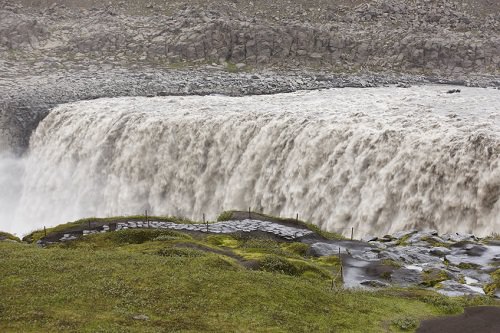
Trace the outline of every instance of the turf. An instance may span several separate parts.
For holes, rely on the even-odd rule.
[[[282,243],[272,239],[244,237],[236,235],[191,235],[170,231],[159,233],[154,230],[126,230],[89,236],[81,240],[43,248],[32,244],[0,242],[0,332],[346,332],[397,332],[403,329],[414,330],[420,319],[461,312],[466,304],[490,304],[494,302],[491,298],[474,298],[452,299],[424,290],[388,289],[378,292],[341,290],[337,273],[339,266],[338,257],[315,259],[307,256],[307,247],[298,243]]]

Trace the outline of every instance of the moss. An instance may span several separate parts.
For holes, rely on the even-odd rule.
[[[483,288],[485,293],[490,296],[494,296],[497,290],[500,290],[500,269],[498,269],[492,273],[491,274],[492,279],[493,281],[492,282],[488,284]]]
[[[426,242],[430,244],[431,246],[436,247],[443,247],[448,248],[452,245],[450,243],[446,243],[440,242],[435,239],[432,237],[423,237],[421,240]]]
[[[439,283],[450,279],[447,272],[443,270],[437,269],[431,269],[423,272],[421,285],[428,287],[433,287],[437,285]]]
[[[490,283],[484,286],[483,289],[486,295],[490,296],[494,296],[495,293],[498,287],[496,283],[492,282],[494,283]]]
[[[221,247],[232,248],[236,248],[240,246],[241,243],[242,242],[229,235],[208,235],[206,238],[206,242],[212,245]]]
[[[397,240],[396,245],[399,246],[405,246],[409,244],[407,242],[408,240],[414,233],[411,233],[411,234],[406,235]]]
[[[240,252],[245,256],[249,254],[255,253],[260,254],[273,254],[285,257],[291,254],[282,249],[279,242],[267,239],[255,239],[251,238],[246,240],[242,242],[239,248]]]
[[[310,246],[308,244],[297,242],[293,242],[291,243],[285,243],[281,245],[281,248],[290,253],[301,256],[301,257],[305,257]]]
[[[314,260],[317,262],[324,265],[333,266],[340,266],[340,260],[338,256],[336,255],[332,255],[330,256],[323,256],[316,259]]]
[[[382,265],[388,266],[396,268],[401,268],[403,266],[402,263],[396,261],[391,259],[383,259],[381,262]]]
[[[227,221],[231,220],[233,216],[233,212],[231,211],[224,211],[217,217],[217,221]]]
[[[461,269],[476,269],[481,267],[482,266],[472,263],[461,262],[457,267]]]

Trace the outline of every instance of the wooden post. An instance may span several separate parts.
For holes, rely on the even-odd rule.
[[[44,227],[44,232],[45,238],[47,235],[47,233],[45,225]]]
[[[248,210],[248,218],[251,219],[251,207],[249,207]]]
[[[205,214],[204,212],[203,215],[203,222],[206,226],[206,230],[208,234],[209,228],[208,221],[206,221]]]
[[[353,239],[354,228],[352,226],[351,231],[351,242]]]
[[[149,222],[148,216],[148,212],[149,211],[145,210],[145,217],[147,224],[148,229],[150,227]]]
[[[343,283],[343,265],[341,257],[341,250],[339,246],[339,252],[338,252],[340,267],[340,274],[341,280]]]
[[[296,220],[298,223],[299,218],[298,220],[298,212],[296,215]]]

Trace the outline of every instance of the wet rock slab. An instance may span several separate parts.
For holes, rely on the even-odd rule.
[[[414,229],[380,237],[366,237],[369,241],[360,242],[354,241],[341,241],[319,242],[311,245],[310,254],[315,256],[334,255],[340,255],[343,262],[344,274],[343,278],[345,286],[351,288],[378,288],[384,285],[409,286],[417,286],[431,288],[445,295],[451,296],[472,295],[485,295],[485,287],[493,282],[491,274],[500,268],[500,242],[492,240],[482,240],[471,234],[465,234],[457,233],[440,235],[434,230],[418,231]],[[500,293],[497,289],[490,296],[499,297]]]

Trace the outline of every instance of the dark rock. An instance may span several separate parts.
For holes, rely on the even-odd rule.
[[[396,270],[391,274],[391,275],[390,279],[393,284],[404,286],[417,285],[421,283],[422,281],[422,272],[418,270],[414,269],[401,268]]]
[[[431,255],[429,249],[424,247],[401,246],[399,247],[389,248],[380,252],[378,257],[381,259],[389,259],[398,262],[408,264],[420,264],[425,263],[442,264],[443,262],[441,259],[435,256]]]
[[[448,280],[440,283],[439,286],[438,292],[447,296],[453,296],[474,295],[484,295],[482,288],[470,286],[463,284],[461,284],[455,281]]]
[[[399,82],[396,86],[399,88],[410,88],[411,86],[411,84],[404,82]]]
[[[430,250],[430,254],[441,257],[443,257],[450,254],[451,252],[451,250],[447,248],[443,247],[434,247]]]
[[[465,246],[465,250],[468,256],[475,256],[477,257],[482,255],[487,249],[486,247],[482,245],[477,245],[469,244]]]
[[[360,283],[361,285],[376,288],[378,288],[387,287],[391,285],[388,283],[377,280],[365,280]]]

